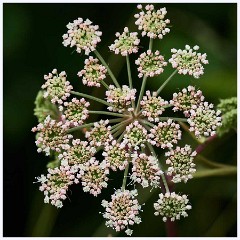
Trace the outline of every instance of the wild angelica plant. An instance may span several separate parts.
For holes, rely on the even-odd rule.
[[[167,61],[159,51],[152,51],[155,38],[162,39],[164,35],[170,32],[168,25],[171,21],[165,18],[167,13],[166,8],[156,10],[153,5],[138,5],[139,13],[134,16],[141,35],[149,38],[149,47],[135,62],[137,67],[139,80],[142,84],[138,98],[136,96],[137,91],[133,86],[129,56],[138,52],[140,41],[137,32],[132,32],[125,26],[123,33],[117,32],[116,39],[109,49],[116,54],[121,54],[126,60],[128,79],[128,85],[120,86],[110,68],[96,48],[101,39],[102,31],[88,19],[84,21],[81,17],[67,25],[67,33],[63,35],[63,45],[73,47],[77,53],[94,54],[86,59],[84,69],[80,70],[77,75],[82,79],[83,84],[89,87],[99,87],[103,85],[106,89],[106,98],[102,99],[75,91],[67,78],[65,71],[58,73],[56,69],[44,76],[45,82],[42,86],[42,90],[37,97],[35,114],[39,120],[39,124],[31,130],[37,132],[36,139],[37,151],[57,159],[48,165],[48,173],[36,178],[41,185],[39,189],[45,194],[44,202],[52,204],[58,208],[62,207],[70,185],[82,183],[83,191],[98,196],[108,185],[110,171],[124,171],[122,186],[113,193],[109,201],[103,200],[102,205],[105,210],[102,214],[106,221],[106,226],[119,231],[125,230],[127,236],[132,234],[131,225],[141,223],[140,213],[143,207],[137,200],[137,190],[126,189],[127,177],[131,180],[129,189],[139,184],[143,187],[158,188],[160,193],[159,198],[154,205],[155,215],[161,215],[163,222],[170,218],[172,222],[188,215],[187,211],[191,209],[187,195],[170,192],[166,175],[168,175],[173,183],[186,182],[191,179],[196,171],[194,158],[197,154],[188,144],[183,147],[177,146],[182,136],[182,132],[179,122],[185,122],[189,124],[189,130],[193,132],[197,138],[204,138],[215,135],[217,127],[221,125],[220,111],[214,111],[213,104],[207,103],[201,91],[192,86],[187,87],[178,92],[174,93],[170,101],[164,100],[160,95],[167,83],[177,74],[187,74],[197,78],[204,74],[204,64],[208,64],[207,55],[198,52],[199,47],[186,45],[184,49],[171,49],[172,57]],[[162,74],[168,61],[175,70],[168,79],[162,83],[156,91],[145,91],[147,79]],[[108,111],[90,110],[90,103],[85,99],[90,99],[106,105]],[[168,168],[164,171],[161,162],[155,151],[155,147],[164,149]],[[90,123],[85,122],[90,114],[108,115],[112,118]],[[173,116],[164,116],[165,108],[172,108],[173,112],[180,111],[184,114],[184,118],[177,118]],[[85,139],[74,138],[72,132],[85,130]],[[108,77],[112,78],[113,84],[108,86],[104,80]],[[102,150],[103,159],[96,159],[95,154]],[[77,96],[71,99],[72,95]]]

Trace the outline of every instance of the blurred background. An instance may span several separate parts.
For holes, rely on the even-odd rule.
[[[103,210],[100,204],[102,199],[110,199],[114,187],[118,188],[121,184],[123,172],[112,174],[109,187],[100,197],[96,198],[83,192],[80,185],[73,186],[69,194],[70,200],[66,200],[62,209],[58,210],[53,207],[43,203],[43,195],[38,189],[38,184],[33,184],[34,178],[46,172],[46,165],[49,159],[36,151],[35,137],[30,129],[37,124],[37,118],[33,116],[34,102],[36,95],[44,81],[43,75],[51,72],[53,68],[58,68],[59,72],[65,70],[76,91],[86,92],[104,98],[104,91],[83,86],[76,74],[83,66],[84,56],[72,51],[73,49],[62,47],[62,36],[66,31],[66,24],[79,17],[88,18],[95,24],[99,25],[103,33],[102,41],[98,46],[98,50],[109,64],[121,83],[127,83],[127,76],[125,58],[113,54],[108,51],[108,47],[115,39],[114,32],[121,31],[126,25],[133,31],[137,31],[133,15],[137,12],[135,4],[17,4],[3,3],[3,12],[4,54],[3,58],[4,70],[3,95],[4,103],[4,210],[3,227],[5,237],[40,236],[59,236],[63,237],[84,236],[125,236],[106,228],[102,216],[98,213]],[[218,105],[220,99],[237,96],[237,4],[155,4],[156,7],[166,7],[168,11],[167,17],[171,20],[171,32],[161,40],[154,41],[154,49],[159,49],[166,59],[170,59],[170,48],[184,48],[185,44],[200,46],[200,52],[207,53],[210,64],[205,67],[205,73],[199,80],[188,76],[175,76],[161,94],[164,99],[170,100],[173,93],[185,86],[194,85],[201,89],[208,101]],[[178,235],[183,237],[220,236],[237,236],[237,203],[236,194],[237,188],[236,175],[230,176],[200,177],[192,180],[185,184],[179,184],[175,185],[175,191],[188,194],[193,208],[189,213],[189,217],[176,223]],[[157,200],[159,191],[151,191],[147,190],[140,190],[139,202],[146,202],[142,216],[142,223],[134,228],[133,236],[166,236],[165,227],[160,218],[153,215],[153,203]],[[215,140],[206,147],[202,155],[213,161],[232,165],[236,165],[237,153],[236,133],[232,131],[222,137]],[[169,64],[162,75],[148,80],[147,87],[151,90],[156,89],[173,71]],[[141,80],[137,76],[136,68],[132,68],[134,85],[139,91]],[[182,144],[187,143],[194,147],[198,144],[186,134]],[[144,37],[141,41],[142,48],[140,52],[145,50],[149,40]],[[91,102],[91,106],[99,110],[103,107]],[[132,65],[139,54],[130,56]],[[94,115],[90,120],[98,120],[99,116]],[[161,158],[163,153],[159,152]]]

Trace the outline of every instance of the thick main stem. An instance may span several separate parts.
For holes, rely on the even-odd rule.
[[[94,50],[94,52],[103,65],[107,68],[107,70],[115,85],[119,88],[120,88],[120,86],[117,80],[111,70],[108,65],[103,58],[100,53],[96,50]]]
[[[79,96],[84,97],[90,99],[91,99],[98,102],[108,106],[110,106],[112,105],[107,102],[103,100],[90,95],[78,92],[72,91],[69,93]]]
[[[157,91],[157,95],[161,94],[160,93],[167,84],[177,72],[177,70],[175,70],[169,77],[166,81],[165,79],[165,82],[161,85]]]

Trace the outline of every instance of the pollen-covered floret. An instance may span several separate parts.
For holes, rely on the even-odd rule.
[[[103,216],[107,221],[106,222],[106,226],[114,229],[118,232],[127,228],[128,229],[124,232],[128,235],[131,235],[133,231],[128,228],[134,224],[138,224],[142,221],[139,214],[141,210],[141,206],[138,201],[135,197],[137,196],[137,190],[131,190],[133,191],[125,190],[121,190],[119,189],[115,191],[115,193],[111,196],[111,200],[112,201],[108,202],[105,200],[102,201],[102,205],[105,209],[105,213],[104,211]]]
[[[165,7],[157,10],[155,10],[153,5],[152,4],[144,6],[146,11],[144,11],[142,5],[140,4],[136,7],[141,10],[141,12],[133,16],[138,19],[135,23],[138,27],[139,30],[142,31],[142,36],[146,35],[151,38],[157,38],[162,39],[165,34],[170,32],[170,29],[166,26],[170,23],[170,19],[164,19],[167,12]]]
[[[195,87],[191,86],[186,87],[188,88],[183,88],[181,92],[175,93],[174,92],[172,100],[170,100],[170,104],[171,104],[174,106],[173,111],[175,112],[179,110],[179,111],[183,111],[184,115],[187,117],[189,117],[189,110],[200,105],[204,100],[204,96],[202,95],[202,91],[198,90],[196,92]]]
[[[113,171],[117,171],[117,169],[122,170],[127,166],[129,157],[130,157],[129,153],[126,151],[124,145],[123,145],[119,143],[115,140],[112,140],[114,141],[108,143],[105,145],[104,150],[102,154],[104,156],[106,163]]]
[[[159,198],[157,202],[155,203],[154,204],[154,209],[157,211],[154,213],[156,216],[161,215],[164,222],[166,222],[168,218],[172,221],[179,220],[181,216],[185,217],[189,216],[188,215],[186,211],[191,209],[192,208],[186,195],[179,195],[174,192],[170,193],[168,192],[164,194],[159,194]]]
[[[140,41],[137,36],[139,34],[136,32],[129,32],[129,31],[128,27],[125,27],[124,30],[125,31],[121,34],[118,32],[115,34],[118,39],[115,40],[114,43],[109,46],[109,48],[112,52],[113,50],[115,54],[119,54],[119,52],[122,56],[126,56],[132,53],[137,53],[138,51],[138,46],[140,42]]]
[[[144,148],[148,138],[147,134],[147,130],[137,121],[132,122],[134,123],[129,124],[126,128],[126,134],[124,135],[123,144],[128,146],[129,148],[133,148],[136,150],[137,150],[141,147],[143,147]]]
[[[194,78],[198,78],[202,75],[204,74],[204,69],[203,64],[208,64],[208,60],[205,58],[207,57],[206,53],[202,54],[195,51],[199,50],[199,46],[194,46],[193,49],[188,45],[186,45],[184,50],[178,49],[180,50],[178,50],[174,48],[170,50],[173,54],[169,61],[172,65],[172,67],[177,69],[179,74],[184,74],[184,75],[188,74],[193,76]]]
[[[89,107],[90,103],[88,102],[83,98],[82,98],[79,100],[75,98],[73,98],[71,102],[64,102],[64,108],[63,106],[59,106],[59,110],[63,112],[62,118],[69,126],[74,125],[72,126],[77,126],[83,124],[84,121],[88,118],[89,114],[89,112],[87,108]]]
[[[181,138],[181,134],[180,125],[172,121],[172,119],[168,119],[168,121],[166,122],[159,122],[158,125],[153,127],[150,131],[151,132],[149,135],[150,140],[149,141],[152,145],[156,145],[157,147],[166,148],[172,148],[173,146],[173,144],[177,144],[178,140],[182,139]]]
[[[82,18],[78,18],[78,19],[73,21],[72,23],[68,23],[67,26],[68,30],[67,33],[62,36],[63,38],[63,44],[66,48],[69,44],[71,48],[72,47],[76,46],[76,50],[79,54],[80,53],[84,50],[86,55],[89,55],[89,53],[95,50],[97,45],[101,40],[100,37],[102,36],[102,32],[98,31],[99,27],[98,25],[92,25],[92,23],[89,19],[83,20]]]
[[[73,88],[69,81],[66,80],[66,75],[65,71],[62,71],[58,76],[57,69],[53,69],[52,73],[47,74],[49,75],[44,75],[44,79],[47,81],[42,85],[42,89],[44,90],[44,95],[43,93],[44,98],[50,97],[52,103],[56,103],[61,104],[70,96],[70,92]]]
[[[151,50],[147,50],[147,52],[142,53],[139,58],[135,61],[135,64],[139,66],[137,69],[139,73],[138,76],[140,78],[144,76],[151,77],[156,76],[162,73],[163,73],[164,69],[163,67],[167,65],[167,62],[164,61],[164,57],[162,55],[161,56],[159,51],[152,52]]]
[[[73,136],[69,134],[67,134],[66,129],[67,131],[67,126],[62,123],[64,122],[57,122],[56,120],[52,120],[49,115],[43,122],[44,123],[39,123],[36,127],[32,128],[32,132],[39,132],[37,135],[37,139],[35,142],[38,148],[37,151],[40,152],[44,152],[46,156],[50,155],[50,150],[58,152],[69,149],[69,141]]]
[[[216,130],[218,126],[221,126],[221,116],[220,118],[221,111],[218,110],[217,113],[213,108],[213,104],[209,104],[208,102],[205,102],[198,106],[195,107],[190,110],[190,116],[187,120],[190,126],[189,130],[194,133],[197,138],[206,137],[212,136],[216,134]]]
[[[74,166],[78,168],[80,168],[80,164],[84,164],[90,160],[96,152],[96,151],[95,147],[89,146],[87,141],[82,141],[79,139],[73,139],[72,142],[72,144],[68,150],[59,155],[59,159],[64,159],[68,161],[69,166]]]
[[[164,173],[160,170],[159,166],[158,161],[154,156],[148,156],[144,153],[139,154],[135,153],[132,156],[132,162],[133,166],[132,169],[132,173],[130,177],[133,182],[136,183],[136,182],[142,185],[143,188],[150,186],[153,187],[160,187],[160,176]]]
[[[108,108],[109,111],[112,111],[121,113],[125,111],[129,111],[130,112],[134,110],[132,107],[131,103],[135,100],[136,89],[130,89],[128,86],[124,85],[123,84],[122,88],[118,88],[113,85],[110,85],[108,91],[106,91],[107,101],[107,102],[111,104]]]
[[[111,131],[111,126],[107,126],[107,125],[109,122],[109,120],[101,120],[99,122],[95,122],[94,125],[94,126],[91,130],[86,132],[85,136],[88,140],[90,144],[90,145],[95,146],[99,146],[97,147],[104,145],[108,142],[110,142],[113,138],[113,137],[110,131]]]
[[[140,103],[142,108],[142,112],[141,113],[143,116],[147,117],[150,122],[159,122],[159,117],[165,110],[164,106],[168,105],[168,101],[163,100],[161,97],[157,97],[157,93],[155,92],[151,93],[153,94],[151,95],[150,91],[146,91],[146,96],[143,96],[143,100]]]
[[[196,151],[191,152],[193,151],[189,145],[185,145],[182,149],[178,145],[175,150],[171,149],[170,151],[165,153],[166,158],[167,156],[166,164],[171,166],[167,168],[167,175],[172,176],[172,180],[175,184],[182,181],[186,183],[187,181],[193,177],[192,174],[196,172],[195,164],[194,164],[193,160],[197,153]]]
[[[89,58],[85,60],[85,64],[84,69],[78,72],[78,76],[80,77],[84,77],[82,79],[83,84],[88,86],[90,87],[97,86],[95,87],[100,87],[101,85],[101,81],[105,79],[106,77],[107,70],[106,67],[98,63],[100,61],[96,58],[93,58],[91,55]]]
[[[69,166],[66,161],[62,161],[61,166],[58,168],[51,169],[51,168],[48,169],[48,173],[46,176],[42,175],[41,176],[36,178],[37,182],[41,183],[39,190],[43,192],[45,196],[44,201],[46,203],[50,203],[58,208],[60,208],[63,206],[62,201],[66,199],[67,197],[67,191],[69,186],[75,183],[79,183],[79,181],[76,177],[77,169]]]
[[[103,160],[103,162],[99,163],[100,162],[94,158],[96,157],[92,157],[90,160],[80,167],[81,169],[77,177],[81,179],[82,187],[83,185],[83,190],[84,192],[88,192],[93,195],[96,196],[100,194],[103,188],[107,188],[107,183],[108,179],[107,175],[109,174],[109,170],[106,164]]]

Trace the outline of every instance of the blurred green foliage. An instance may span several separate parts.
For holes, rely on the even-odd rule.
[[[66,24],[78,17],[88,18],[98,25],[103,32],[102,42],[97,47],[109,64],[121,83],[127,83],[125,59],[109,52],[108,47],[115,38],[114,34],[127,26],[133,31],[137,30],[133,16],[136,11],[136,4],[18,4],[3,3],[4,83],[3,82],[4,117],[4,236],[105,236],[117,234],[105,227],[103,219],[98,212],[102,210],[100,203],[103,198],[109,199],[114,189],[121,186],[123,172],[112,174],[108,189],[99,197],[95,198],[83,192],[80,186],[73,186],[69,195],[70,201],[66,200],[63,208],[58,210],[43,203],[43,195],[38,190],[38,185],[32,184],[34,177],[46,172],[47,158],[37,152],[34,144],[35,136],[30,131],[33,126],[37,124],[37,120],[33,114],[34,100],[43,82],[43,75],[55,68],[66,71],[70,80],[76,91],[86,92],[100,97],[104,97],[104,89],[90,89],[82,85],[76,74],[83,66],[84,56],[62,46],[62,36],[66,31]],[[156,4],[156,8],[164,6],[168,9],[168,17],[171,21],[171,32],[165,36],[163,40],[154,40],[154,49],[159,49],[167,60],[170,56],[170,48],[183,48],[185,44],[200,46],[200,51],[208,54],[209,65],[205,67],[205,73],[198,81],[189,76],[176,75],[161,94],[167,100],[171,99],[172,93],[188,85],[193,85],[202,90],[207,101],[218,104],[220,99],[236,96],[237,92],[237,4]],[[193,207],[188,218],[177,222],[178,235],[186,237],[191,236],[236,236],[236,226],[237,206],[236,191],[237,187],[236,176],[220,177],[194,179],[187,184],[179,184],[175,185],[175,191],[188,194]],[[146,202],[142,216],[143,223],[134,227],[134,236],[166,236],[165,227],[161,220],[153,215],[153,204],[157,199],[159,191],[150,191],[144,189],[140,191],[139,199],[141,203]],[[202,154],[209,159],[220,163],[236,165],[237,153],[236,132],[230,131],[229,133],[211,143]],[[147,84],[148,89],[155,90],[171,74],[172,70],[170,64],[161,76],[150,79]],[[136,68],[132,69],[134,85],[139,89],[142,81],[137,76]],[[188,134],[184,134],[182,144],[189,143],[195,148],[197,144]],[[145,48],[148,43],[148,38],[142,38],[141,45]],[[102,108],[99,104],[91,102],[91,106],[97,109]],[[138,54],[131,56],[132,67]],[[159,159],[164,161],[163,153],[159,151]],[[93,115],[90,120],[97,120],[99,116]]]

